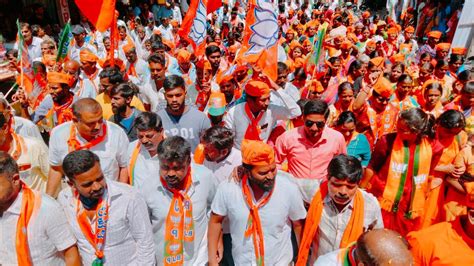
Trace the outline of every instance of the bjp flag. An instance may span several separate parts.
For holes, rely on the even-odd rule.
[[[202,55],[204,52],[206,42],[205,42],[207,35],[207,27],[206,29],[207,21],[206,22],[208,0],[192,0],[187,13],[182,23],[181,28],[178,33],[180,37],[188,41],[192,46],[194,50],[195,55],[198,56]]]
[[[242,44],[242,48],[239,54],[246,62],[259,66],[265,74],[274,80],[276,80],[277,76],[278,41],[278,28],[277,15],[272,4],[263,0],[249,0],[249,9],[247,13],[244,35],[245,36]]]
[[[112,25],[114,17],[115,6],[116,0],[75,0],[75,2],[81,12],[96,28],[100,32],[104,32]]]

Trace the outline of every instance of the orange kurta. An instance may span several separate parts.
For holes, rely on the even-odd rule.
[[[415,265],[428,266],[445,265],[474,265],[474,239],[469,238],[465,233],[462,227],[459,219],[452,222],[446,222],[440,223],[419,231],[408,234],[407,238],[411,247],[411,251],[414,257]]]

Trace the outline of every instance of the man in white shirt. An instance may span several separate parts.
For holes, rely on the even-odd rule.
[[[67,221],[71,226],[74,234],[78,240],[78,246],[84,265],[154,265],[154,249],[151,224],[148,215],[145,201],[136,190],[127,185],[106,179],[101,169],[99,157],[91,151],[84,150],[70,152],[65,158],[62,166],[68,179],[68,183],[71,187],[64,190],[60,193],[58,200],[65,210]]]
[[[73,235],[71,229],[64,218],[65,214],[58,203],[49,197],[31,189],[21,181],[18,166],[13,158],[5,152],[0,152],[0,258],[0,265],[82,265],[76,244],[76,240]]]
[[[145,61],[140,58],[138,58],[137,53],[136,47],[132,44],[128,44],[123,46],[123,51],[127,60],[126,65],[126,72],[130,81],[139,87],[140,91],[142,91],[144,86],[149,83],[150,78],[150,74],[149,70],[148,65]]]
[[[72,107],[73,117],[73,121],[67,122],[53,129],[50,140],[49,155],[50,169],[46,193],[53,196],[57,195],[62,175],[62,162],[65,156],[70,152],[76,150],[88,149],[94,152],[100,156],[102,161],[101,166],[105,177],[111,180],[116,180],[121,182],[128,183],[128,175],[126,167],[128,161],[125,147],[128,147],[129,142],[124,130],[114,123],[106,121],[102,118],[102,110],[100,105],[96,100],[89,98],[84,98],[75,102]]]
[[[150,111],[157,112],[161,109],[166,108],[166,102],[164,94],[163,84],[165,79],[166,67],[166,58],[161,54],[152,54],[148,59],[148,64],[150,71],[150,75],[151,77],[148,84],[145,84],[145,87],[141,95],[142,95],[141,99],[145,106],[145,107],[149,106]]]
[[[301,112],[300,108],[296,102],[289,96],[275,83],[265,76],[266,82],[252,80],[247,83],[245,87],[246,97],[246,103],[238,104],[230,109],[224,118],[225,126],[231,129],[235,134],[235,147],[239,149],[243,139],[260,140],[267,141],[270,135],[273,126],[277,120],[288,120],[300,116]],[[282,106],[278,105],[270,104],[270,95],[272,89],[276,99],[280,100],[283,104]],[[267,84],[271,84],[272,88]]]
[[[162,17],[161,20],[161,24],[158,28],[158,29],[161,33],[162,38],[167,40],[170,41],[174,41],[173,35],[172,32],[172,27],[169,22],[170,22],[170,18],[168,17]]]
[[[24,137],[13,132],[11,132],[12,126],[10,119],[12,119],[11,115],[7,117],[4,113],[0,113],[0,151],[8,153],[15,159],[18,165],[20,176],[23,182],[27,184],[29,187],[38,191],[44,192],[46,187],[47,178],[49,170],[48,155],[48,149],[44,142],[34,138],[28,137]]]
[[[26,45],[28,50],[28,57],[31,63],[32,62],[37,58],[41,58],[42,57],[41,48],[42,39],[38,37],[34,37],[32,34],[32,30],[30,25],[27,23],[20,23],[20,28]],[[18,50],[18,42],[16,42],[14,46],[14,49]]]
[[[221,233],[224,218],[228,219],[230,227],[230,232],[232,239],[232,254],[236,265],[288,265],[292,262],[293,256],[291,237],[292,224],[297,238],[299,239],[306,212],[303,201],[297,187],[290,180],[288,175],[277,171],[272,147],[260,141],[245,140],[242,144],[242,166],[234,178],[239,181],[231,180],[222,182],[218,188],[213,202],[208,234],[209,242],[209,265],[218,265],[222,257],[222,250],[218,244]]]
[[[298,255],[298,263],[304,265],[309,261],[311,266],[317,257],[341,248],[345,248],[358,239],[361,234],[366,230],[370,230],[374,228],[383,228],[383,221],[379,204],[377,199],[371,194],[360,189],[358,185],[362,177],[363,170],[360,161],[355,157],[343,154],[334,157],[329,164],[327,181],[323,181],[313,182],[314,186],[312,195],[314,195],[309,208],[302,239],[300,245]],[[311,256],[309,255],[312,249]]]
[[[72,60],[68,60],[63,67],[63,72],[70,75],[73,81],[70,90],[75,94],[76,99],[83,98],[95,98],[97,93],[94,84],[88,79],[83,79],[81,74],[81,70],[79,62]]]
[[[156,113],[148,112],[144,112],[135,117],[134,126],[136,128],[138,140],[130,143],[127,153],[129,160],[128,164],[129,184],[139,189],[145,187],[157,177],[152,174],[159,172],[159,163],[157,151],[158,145],[163,139],[163,129],[161,119]]]
[[[204,147],[204,151],[205,159],[203,163],[204,166],[213,172],[219,183],[228,179],[234,169],[242,164],[241,152],[233,147],[234,141],[234,135],[232,131],[222,126],[213,126],[205,131],[201,137],[201,142]]]
[[[80,62],[80,51],[84,49],[89,49],[92,53],[97,54],[97,49],[92,45],[86,42],[85,41],[86,34],[85,30],[82,26],[78,25],[74,25],[72,28],[72,33],[74,38],[73,43],[69,50],[69,58],[76,61]]]
[[[282,88],[285,93],[289,96],[296,102],[301,99],[300,98],[300,93],[298,88],[294,86],[291,82],[287,82],[289,71],[288,67],[285,63],[281,62],[278,62],[278,74],[276,82],[276,84]],[[272,90],[271,97],[271,103],[277,105],[281,105],[283,104],[278,98]]]
[[[18,116],[14,116],[12,113],[12,109],[8,102],[2,97],[0,97],[0,113],[3,113],[8,121],[12,118],[12,125],[14,132],[21,136],[26,137],[34,138],[43,142],[44,142],[40,132],[38,128],[32,121]]]
[[[151,218],[155,242],[155,254],[158,265],[174,262],[178,265],[207,265],[207,239],[206,235],[208,223],[208,211],[215,193],[215,178],[210,171],[200,165],[191,165],[191,146],[183,137],[175,136],[164,139],[158,146],[158,156],[160,164],[159,177],[155,179],[141,191],[146,200]],[[177,223],[175,219],[184,219]]]
[[[100,83],[99,72],[100,74],[101,69],[98,68],[97,63],[99,59],[98,56],[91,51],[87,49],[83,49],[80,53],[81,72],[81,76],[80,78],[84,80],[89,80],[92,84],[97,95],[99,93]]]

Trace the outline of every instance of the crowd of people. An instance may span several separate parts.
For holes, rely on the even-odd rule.
[[[118,15],[116,40],[113,28],[101,33],[84,15],[70,30],[72,37],[66,44],[63,37],[49,36],[24,21],[19,23],[19,42],[6,53],[11,71],[17,72],[17,89],[8,97],[0,97],[0,265],[365,265],[474,265],[474,115],[474,71],[467,58],[467,48],[451,46],[460,11],[448,10],[449,2],[421,1],[414,6],[392,6],[387,13],[359,9],[362,1],[319,1],[313,5],[295,0],[273,3],[271,11],[259,0],[223,2],[206,17],[204,49],[201,53],[181,32],[194,3],[199,10],[203,0],[189,3],[141,1]],[[266,59],[277,72],[274,78],[256,62],[245,61],[244,50],[248,49],[251,8],[272,14],[278,26],[277,57]],[[27,79],[26,61],[34,76]]]

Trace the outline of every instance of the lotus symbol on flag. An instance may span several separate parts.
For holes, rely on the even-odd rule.
[[[198,9],[196,13],[195,19],[190,32],[189,37],[193,40],[196,45],[197,46],[198,46],[204,41],[206,33],[206,6],[204,5],[202,0],[200,0]]]
[[[270,9],[262,6],[269,3],[259,3],[259,5],[254,9],[255,21],[250,27],[252,34],[249,40],[249,44],[251,47],[247,50],[246,54],[255,54],[259,53],[263,49],[267,49],[275,45],[278,39],[278,26],[276,14]]]

